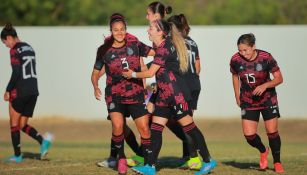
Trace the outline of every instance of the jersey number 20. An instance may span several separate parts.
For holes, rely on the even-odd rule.
[[[27,79],[33,77],[31,78],[35,78],[37,77],[35,72],[33,68],[35,66],[33,66],[35,58],[34,56],[25,56],[21,59],[26,60],[23,64],[22,67],[23,71],[22,69],[23,75],[23,79]],[[30,71],[28,75],[26,71],[28,66],[29,68],[30,66]]]

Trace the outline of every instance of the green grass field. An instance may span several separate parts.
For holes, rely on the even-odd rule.
[[[111,124],[107,121],[80,121],[66,120],[59,118],[37,119],[30,123],[41,132],[50,131],[54,133],[56,138],[48,156],[49,160],[39,161],[39,148],[38,144],[22,133],[22,151],[25,158],[23,163],[17,164],[11,164],[0,162],[0,175],[12,174],[29,175],[54,174],[118,174],[115,170],[97,167],[94,163],[107,157],[109,153],[109,144],[111,132]],[[207,119],[209,120],[200,120],[196,122],[204,134],[212,156],[218,161],[218,165],[211,174],[214,175],[261,175],[274,174],[271,154],[269,157],[269,169],[265,171],[258,171],[258,164],[259,156],[257,151],[249,146],[245,141],[241,131],[241,125],[240,120],[231,119],[219,120]],[[282,138],[282,161],[287,174],[300,175],[307,174],[307,138],[306,134],[307,128],[307,120],[280,120],[279,130]],[[182,152],[181,143],[168,129],[165,129],[163,137],[163,146],[159,158],[159,169],[158,174],[165,175],[170,175],[193,174],[193,171],[177,169]],[[0,159],[12,155],[13,151],[10,140],[8,121],[0,120]],[[269,145],[265,134],[263,125],[261,123],[259,127],[259,132],[265,144]],[[126,144],[126,156],[132,156],[133,154]],[[133,122],[128,124],[135,130]],[[130,169],[127,174],[134,174]]]

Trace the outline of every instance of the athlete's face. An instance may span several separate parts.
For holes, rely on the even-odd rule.
[[[13,48],[14,44],[15,46],[15,41],[13,37],[11,36],[7,36],[5,40],[2,39],[2,41],[6,47],[11,48]]]
[[[146,18],[149,22],[150,23],[154,21],[154,20],[158,20],[161,19],[161,15],[159,13],[155,13],[149,8],[147,8],[147,11]]]
[[[117,21],[119,22],[114,22],[112,25],[111,32],[113,36],[115,41],[119,43],[120,43],[124,42],[126,34],[126,28],[125,24],[121,21]]]
[[[238,50],[241,56],[242,55],[245,59],[250,60],[254,59],[256,53],[255,49],[256,49],[255,43],[253,46],[250,46],[246,44],[239,44],[238,46]]]
[[[158,31],[157,24],[156,22],[151,22],[149,27],[147,31],[149,36],[149,40],[153,42],[154,42],[160,39],[161,37],[162,39],[163,33],[160,29],[160,31]]]

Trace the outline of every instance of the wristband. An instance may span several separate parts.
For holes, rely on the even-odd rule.
[[[136,72],[132,72],[131,77],[134,78],[138,78],[136,76]]]

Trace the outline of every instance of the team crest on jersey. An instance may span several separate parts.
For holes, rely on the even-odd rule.
[[[115,108],[115,104],[114,103],[110,103],[109,108],[111,110]]]
[[[257,62],[256,69],[258,71],[262,71],[263,69],[262,65],[258,63]]]
[[[132,48],[128,47],[127,48],[127,54],[130,56],[134,53]]]

